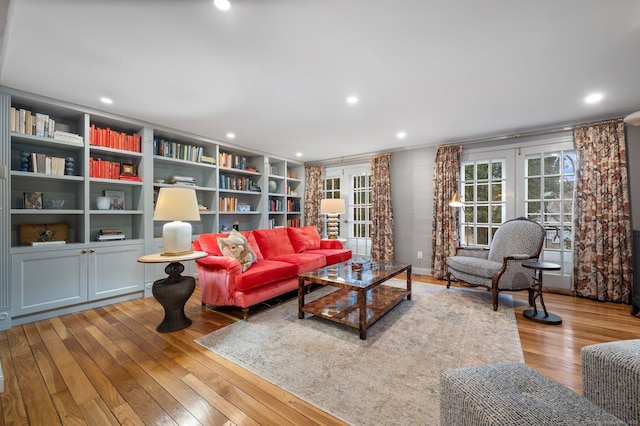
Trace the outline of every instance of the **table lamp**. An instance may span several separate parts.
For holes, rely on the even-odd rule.
[[[329,239],[337,239],[339,226],[339,215],[345,213],[345,203],[343,199],[336,198],[334,199],[322,199],[320,207],[321,214],[327,214],[327,231]]]
[[[196,194],[194,189],[183,187],[165,187],[160,188],[153,219],[155,221],[169,221],[163,227],[163,235],[164,249],[163,256],[178,256],[188,254],[193,252],[191,239],[192,233],[192,225],[186,221],[200,221],[200,216]]]

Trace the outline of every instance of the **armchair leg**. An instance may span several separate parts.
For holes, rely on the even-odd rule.
[[[450,288],[451,282],[451,273],[449,272],[447,272],[447,283],[446,288]]]
[[[493,309],[495,311],[497,311],[498,307],[498,298],[499,292],[497,288],[492,287],[492,289]]]

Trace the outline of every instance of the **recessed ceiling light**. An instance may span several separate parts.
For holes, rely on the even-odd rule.
[[[296,157],[302,157],[303,154],[300,152],[298,152],[294,155],[296,155]]]
[[[589,104],[593,104],[598,102],[602,100],[604,96],[600,93],[595,93],[588,95],[584,100],[585,103]]]
[[[221,10],[225,11],[230,9],[230,2],[227,0],[214,0],[214,5],[220,10]]]
[[[396,137],[399,139],[405,139],[407,135],[406,136],[406,132],[402,131],[400,131],[396,133]]]
[[[226,134],[227,138],[232,139],[234,139],[236,137],[235,133],[231,132],[229,132]]]
[[[109,98],[105,97],[101,97],[100,100],[103,103],[108,104],[112,104],[113,102],[113,100]]]
[[[358,103],[359,101],[358,97],[354,95],[350,96],[346,99],[346,101],[347,103],[353,105]]]

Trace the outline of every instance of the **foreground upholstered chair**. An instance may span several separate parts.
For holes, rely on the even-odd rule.
[[[583,396],[603,409],[630,424],[636,425],[640,424],[640,339],[634,339],[595,344],[581,348],[583,391]]]
[[[448,267],[447,278],[447,289],[451,283],[451,276],[472,286],[484,286],[492,291],[494,312],[498,307],[498,295],[500,291],[510,291],[529,290],[529,304],[533,305],[533,273],[522,266],[522,262],[526,260],[538,260],[545,238],[544,228],[539,224],[526,218],[518,218],[503,223],[496,231],[493,237],[490,248],[474,247],[458,247],[456,255],[448,257],[446,261]]]

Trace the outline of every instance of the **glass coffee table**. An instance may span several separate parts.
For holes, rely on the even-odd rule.
[[[411,300],[411,264],[403,264],[391,262],[379,262],[370,270],[359,272],[353,271],[350,262],[345,262],[298,275],[299,286],[298,293],[298,302],[299,318],[303,319],[306,313],[359,329],[360,339],[366,340],[367,336],[367,329],[404,299]],[[309,302],[305,303],[306,284],[313,283],[337,288],[337,290]],[[406,272],[406,288],[384,285],[385,282],[402,272]]]

